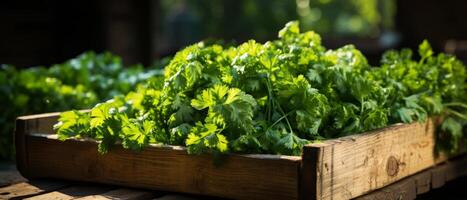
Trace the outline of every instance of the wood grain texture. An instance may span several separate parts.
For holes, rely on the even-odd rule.
[[[16,120],[14,135],[14,139],[16,154],[16,161],[18,169],[22,176],[29,177],[28,172],[30,171],[26,168],[28,167],[27,159],[28,157],[26,149],[26,136],[31,133],[54,134],[53,126],[57,121],[59,117],[60,113],[56,112],[54,113],[50,113],[31,115],[18,117]],[[82,112],[87,112],[90,110],[82,110]]]
[[[28,181],[23,177],[22,177],[18,171],[16,169],[16,165],[15,165],[12,163],[4,163],[0,162],[0,187],[2,187],[13,184]]]
[[[401,124],[393,125],[386,128],[357,135],[326,141],[305,146],[301,157],[293,156],[261,155],[239,155],[233,154],[226,156],[221,166],[214,166],[212,156],[208,155],[194,156],[188,155],[184,147],[164,145],[151,145],[140,152],[123,149],[120,145],[116,145],[108,154],[100,155],[97,151],[97,142],[90,139],[71,139],[64,142],[58,141],[51,126],[57,122],[57,113],[22,117],[18,118],[16,136],[19,162],[18,168],[26,178],[41,178],[46,177],[114,184],[133,187],[239,199],[350,199],[381,188],[434,165],[445,161],[448,157],[443,155],[436,158],[434,151],[434,122],[430,120],[425,123]],[[427,186],[420,180],[420,193]],[[446,179],[457,174],[446,175]]]
[[[239,199],[298,199],[298,188],[300,157],[278,157],[244,156],[234,155],[228,156],[219,167],[213,166],[213,159],[210,155],[195,156],[187,154],[185,149],[181,148],[148,147],[144,151],[136,152],[117,146],[105,155],[100,155],[97,151],[97,143],[92,141],[69,140],[64,142],[48,137],[27,135],[27,152],[28,174],[30,178],[45,177],[115,184],[119,185],[169,191],[208,195]]]
[[[35,133],[50,134],[54,134],[53,128],[52,128],[55,123],[57,123],[60,114],[61,113],[57,112],[55,113],[49,113],[33,115],[23,116],[19,117],[15,120],[18,122],[16,123],[21,122],[21,124],[17,124],[16,128],[21,128],[28,133]]]
[[[33,196],[45,193],[51,191],[63,188],[68,186],[69,184],[60,181],[38,180],[37,181],[25,182],[14,184],[6,187],[0,188],[0,199],[22,199],[31,196]]]
[[[446,179],[446,173],[445,175],[446,169],[446,165],[442,165],[432,170],[431,171],[431,187],[437,189],[435,188],[439,188],[445,185]]]
[[[423,171],[416,175],[414,175],[416,190],[417,195],[422,194],[428,192],[431,188],[431,171]]]
[[[49,113],[30,115],[25,116],[21,116],[16,119],[17,122],[16,127],[18,132],[19,131],[24,131],[27,133],[32,133],[51,134],[55,134],[55,131],[53,129],[53,125],[56,124],[60,116],[60,112],[55,112],[53,113]],[[84,109],[86,110],[79,110],[79,112],[87,112],[91,111],[88,109]],[[18,124],[19,121],[20,124]]]
[[[27,128],[26,123],[27,125],[27,120],[17,118],[15,124],[14,139],[16,155],[16,162],[18,170],[21,174],[22,176],[27,177],[28,174],[25,174],[28,172],[27,165],[28,167],[27,161],[28,155],[27,157],[26,148],[26,142]]]
[[[316,185],[311,185],[308,183],[302,183],[302,192],[311,191],[311,195],[306,199],[350,199],[382,187],[430,167],[443,160],[443,158],[437,158],[434,153],[434,147],[435,143],[434,134],[435,133],[433,120],[430,120],[425,123],[401,124],[394,125],[383,129],[353,136],[345,137],[333,140],[328,140],[318,144],[307,145],[303,151],[303,166],[310,166],[312,167],[302,168],[302,173],[310,173],[305,171],[308,170],[316,174]],[[318,160],[311,162],[308,160]]]
[[[99,194],[107,192],[113,188],[110,186],[98,186],[90,184],[91,185],[82,185],[72,186],[55,191],[53,191],[46,193],[34,196],[27,198],[24,199],[26,200],[69,200],[92,195]]]
[[[123,200],[146,200],[151,199],[156,196],[159,196],[154,192],[138,190],[128,189],[120,188],[122,189],[117,189],[113,190],[100,194],[92,195],[84,197],[78,198],[75,199],[78,200],[116,200],[114,199]]]
[[[402,180],[393,185],[390,185],[377,190],[377,192],[374,192],[369,194],[362,197],[356,198],[359,200],[412,200],[416,198],[416,191],[415,182],[411,179],[409,180]]]
[[[441,187],[440,181],[443,185],[447,181],[448,173],[452,181],[463,176],[467,176],[467,168],[464,166],[467,166],[467,155],[463,155],[458,157],[451,159],[444,163],[436,165],[411,176],[405,178],[392,184],[359,197],[355,198],[355,200],[403,200],[407,199],[410,200],[414,199],[417,195],[425,193],[432,189],[436,189],[431,187],[433,184]],[[444,176],[439,174],[446,174]]]
[[[1,187],[17,183],[26,181],[26,179],[20,175],[18,171],[0,171],[0,187]]]
[[[323,148],[316,148],[323,144],[317,144],[312,148],[302,148],[302,156],[300,182],[300,199],[316,199],[316,195],[323,190],[321,182],[318,182],[318,180],[323,180],[318,177],[323,169],[319,162],[324,154]],[[327,146],[324,143],[323,146]]]
[[[174,194],[170,194],[168,195],[164,195],[164,196],[152,199],[153,200],[192,200],[205,199],[203,198],[196,198],[183,195]]]

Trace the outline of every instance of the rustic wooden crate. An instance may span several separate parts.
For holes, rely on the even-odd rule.
[[[16,124],[16,145],[18,170],[27,178],[56,178],[114,184],[118,185],[168,191],[207,195],[238,199],[348,199],[360,196],[430,167],[445,160],[434,152],[435,134],[434,122],[430,119],[425,123],[399,124],[362,134],[330,140],[305,146],[301,156],[257,155],[242,155],[234,154],[227,156],[220,166],[213,165],[211,155],[188,155],[185,148],[177,146],[153,145],[140,152],[130,151],[117,146],[104,156],[97,153],[97,142],[93,140],[74,139],[63,142],[58,140],[52,128],[58,117],[58,113],[47,114],[18,117]]]

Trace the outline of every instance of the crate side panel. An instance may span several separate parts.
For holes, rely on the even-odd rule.
[[[220,166],[214,166],[212,157],[207,155],[197,156],[187,155],[186,151],[151,147],[140,152],[136,152],[116,147],[104,155],[100,155],[97,151],[96,143],[91,142],[71,140],[63,142],[48,138],[33,136],[28,136],[27,143],[28,152],[29,174],[33,177],[49,177],[114,184],[134,187],[208,195],[239,199],[298,199],[298,178],[300,160],[280,159],[262,159],[235,155],[226,157]]]
[[[356,197],[387,185],[432,166],[439,161],[434,152],[435,141],[434,136],[435,131],[433,123],[430,119],[427,123],[418,123],[399,125],[393,126],[369,133],[327,141],[318,145],[310,145],[305,148],[319,148],[321,153],[318,164],[322,170],[316,175],[317,199],[348,199]]]

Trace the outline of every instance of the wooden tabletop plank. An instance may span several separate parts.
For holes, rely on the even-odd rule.
[[[1,188],[0,189],[0,199],[20,199],[45,193],[63,188],[68,186],[70,184],[61,181],[41,180],[33,180],[35,181],[25,182],[19,183],[8,186]]]
[[[163,195],[155,192],[140,190],[130,189],[126,189],[122,188],[122,189],[111,190],[111,191],[104,193],[96,195],[92,195],[80,198],[76,198],[76,200],[116,200],[114,199],[123,200],[148,200],[158,196],[159,196]]]
[[[20,174],[16,168],[16,165],[12,162],[10,162],[0,161],[0,187],[2,187],[13,184],[22,182],[26,182],[27,180]]]
[[[22,182],[26,182],[28,180],[21,176],[21,174],[16,170],[8,170],[6,171],[0,171],[0,187],[2,187],[13,184]]]
[[[168,194],[170,195],[165,195],[161,197],[155,198],[152,200],[192,200],[205,199],[203,198],[199,198],[191,197],[183,195],[177,194]]]
[[[25,199],[30,200],[68,200],[91,195],[101,194],[109,191],[113,189],[115,187],[111,186],[91,185],[78,185],[76,186],[72,186],[62,189],[31,197]]]

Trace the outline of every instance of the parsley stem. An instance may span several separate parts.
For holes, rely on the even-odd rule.
[[[364,110],[364,104],[363,100],[364,101],[362,96],[360,103],[361,103],[361,107],[360,114],[362,114]]]
[[[272,84],[270,79],[270,75],[268,72],[267,77],[267,81],[268,99],[268,108],[267,112],[268,122],[271,122],[272,118],[272,112],[274,107],[275,99],[273,93]]]
[[[266,131],[267,131],[273,127],[288,116],[290,114],[295,111],[295,109],[288,112],[288,113],[282,116],[277,120],[270,126],[268,128]]]
[[[461,113],[451,109],[446,109],[446,112],[454,115],[464,120],[467,120],[467,116]]]
[[[286,121],[291,133],[293,133],[293,130],[291,125],[288,119],[286,114],[281,107],[279,103],[277,103],[279,110],[284,116]]]
[[[450,103],[445,103],[444,106],[456,106],[460,107],[465,108],[467,109],[467,104],[466,104],[459,102],[448,102]]]

